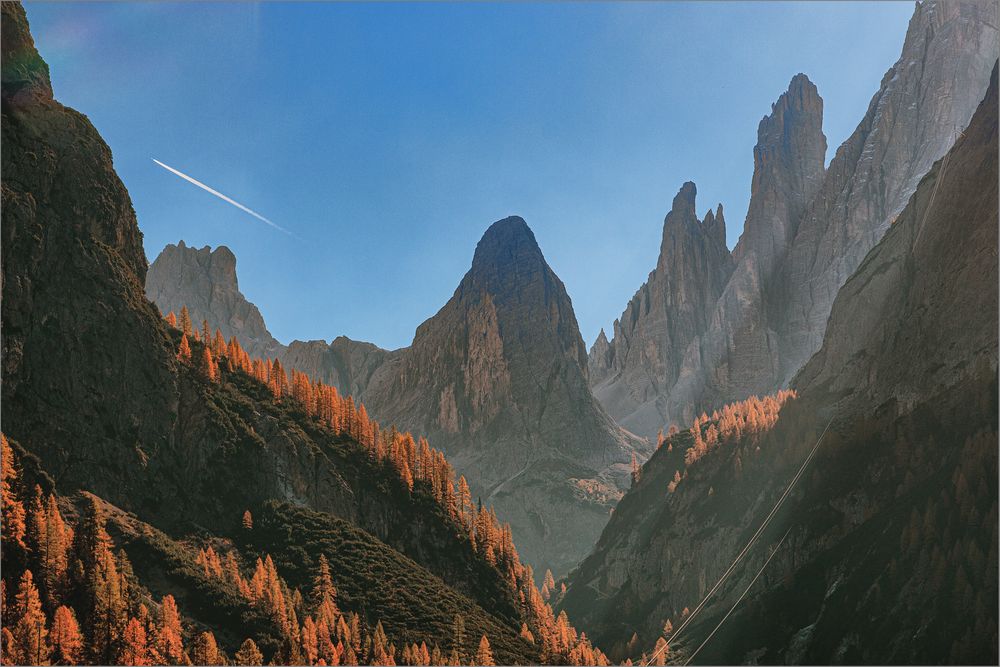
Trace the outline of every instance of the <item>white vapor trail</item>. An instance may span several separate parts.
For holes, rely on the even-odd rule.
[[[247,207],[201,182],[173,168],[154,158],[151,158],[156,164],[187,181],[199,187],[258,219],[270,226],[289,235],[294,236],[293,233]]]

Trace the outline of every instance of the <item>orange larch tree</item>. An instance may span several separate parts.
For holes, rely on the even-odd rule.
[[[16,648],[16,654],[24,660],[25,664],[40,665],[48,658],[50,648],[47,641],[48,633],[46,619],[31,570],[26,570],[21,578],[13,609],[12,620],[12,634]]]
[[[183,334],[179,346],[177,356],[178,359],[184,362],[190,362],[192,354],[187,334]]]
[[[50,637],[52,649],[52,661],[58,664],[69,665],[79,664],[83,657],[83,638],[74,611],[66,606],[59,606],[54,615]]]

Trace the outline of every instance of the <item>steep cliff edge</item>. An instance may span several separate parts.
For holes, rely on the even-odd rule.
[[[668,618],[680,628],[686,608],[694,611],[776,506],[776,515],[715,595],[681,633],[666,635],[674,660],[688,660],[735,603],[778,543],[782,544],[748,596],[696,656],[697,663],[937,663],[993,664],[997,659],[997,420],[998,300],[997,85],[995,68],[990,89],[967,129],[945,157],[934,165],[884,237],[868,254],[837,296],[822,349],[793,381],[799,396],[784,406],[775,425],[760,433],[727,439],[698,460],[684,462],[693,437],[686,431],[668,440],[643,467],[639,482],[622,500],[594,552],[571,575],[563,606],[615,658],[651,650]],[[800,468],[805,472],[782,505],[779,499]],[[801,467],[815,447],[815,459]]]
[[[782,360],[778,383],[786,383],[820,347],[833,302],[839,290],[907,203],[924,174],[941,158],[965,129],[988,87],[990,71],[1000,51],[997,5],[991,2],[923,2],[916,3],[899,60],[888,70],[856,131],[838,148],[822,188],[800,221],[776,290],[771,293],[770,307],[779,314],[775,319]]]

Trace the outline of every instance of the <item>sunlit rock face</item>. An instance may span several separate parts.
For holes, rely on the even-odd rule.
[[[590,393],[586,352],[566,289],[547,264],[530,228],[515,216],[493,223],[477,246],[471,267],[448,304],[418,328],[412,346],[393,352],[340,336],[332,341],[294,341],[286,348],[269,335],[258,310],[239,292],[233,255],[225,247],[194,249],[181,244],[168,246],[152,265],[145,291],[164,313],[187,306],[196,325],[206,318],[211,328],[250,342],[251,354],[278,358],[286,367],[301,370],[365,402],[368,412],[381,422],[428,437],[433,445],[443,448],[458,471],[466,475],[475,495],[496,507],[500,519],[511,522],[522,556],[542,572],[547,568],[562,574],[580,560],[595,540],[627,483],[633,452],[644,460],[648,445],[617,427]],[[693,205],[693,186],[676,224],[679,230],[691,224],[702,226],[687,209]],[[714,219],[705,229],[720,230]]]
[[[820,346],[835,295],[903,208],[921,178],[962,133],[985,91],[998,48],[997,10],[993,3],[969,2],[917,3],[898,62],[887,72],[862,121],[824,170],[825,139],[822,133],[822,101],[813,83],[798,74],[759,125],[751,199],[743,233],[732,254],[733,267],[710,310],[704,328],[686,339],[660,327],[646,327],[646,320],[686,321],[690,307],[678,298],[665,307],[641,298],[658,280],[666,283],[661,292],[682,293],[684,282],[696,279],[712,284],[702,270],[688,268],[667,281],[659,268],[665,263],[685,267],[684,260],[661,254],[657,269],[619,320],[612,340],[593,357],[591,380],[596,395],[615,420],[646,437],[671,423],[688,424],[696,415],[728,402],[783,387]]]
[[[595,540],[627,483],[630,460],[638,445],[641,459],[646,445],[618,428],[592,396],[587,383],[587,355],[565,287],[547,264],[531,230],[521,218],[511,217],[493,223],[478,243],[470,269],[447,304],[437,314],[418,328],[412,345],[378,369],[364,397],[371,413],[416,433],[427,434],[433,443],[444,448],[457,470],[467,475],[474,495],[493,505],[502,520],[510,521],[522,556],[540,571],[565,572],[584,556]]]

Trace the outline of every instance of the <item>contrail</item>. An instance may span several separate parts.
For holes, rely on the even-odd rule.
[[[201,188],[260,220],[270,226],[291,236],[295,236],[293,233],[247,207],[201,182],[169,166],[154,158],[151,158],[156,164],[187,181]]]

